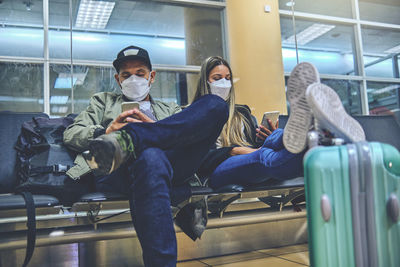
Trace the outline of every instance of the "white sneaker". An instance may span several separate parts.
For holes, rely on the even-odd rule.
[[[324,129],[330,131],[337,138],[341,138],[345,140],[345,142],[356,142],[365,140],[365,134],[361,125],[345,111],[340,98],[334,90],[328,86],[320,83],[314,83],[307,88],[306,95],[307,100],[312,110],[314,117],[318,122],[320,130]]]
[[[290,111],[289,118],[284,130],[283,139],[283,144],[288,151],[292,153],[300,153],[307,147],[307,134],[310,129],[312,121],[312,112],[306,100],[305,94],[308,86],[319,81],[319,73],[315,66],[307,62],[302,62],[294,68],[290,75],[287,86],[287,97],[290,104]]]

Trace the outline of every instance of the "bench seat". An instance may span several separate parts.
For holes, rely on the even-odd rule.
[[[25,202],[25,201],[22,196],[23,195],[11,194],[0,194],[0,210],[21,209],[26,207]],[[59,200],[56,198],[52,196],[44,195],[33,195],[34,202],[36,207],[40,208],[41,207],[51,207],[59,205]]]
[[[231,207],[244,202],[253,204],[247,209],[269,209],[278,212],[284,210],[286,205],[293,201],[296,203],[304,201],[304,177],[300,177],[283,181],[271,179],[259,184],[250,186],[230,185],[214,190],[208,187],[175,188],[171,189],[171,200],[174,214],[187,203],[198,201],[206,197],[212,218],[220,217]],[[87,227],[96,229],[97,225],[110,222],[114,227],[131,225],[131,220],[129,212],[129,204],[125,195],[114,193],[102,193],[97,192],[83,195],[78,202],[69,207],[63,207],[55,197],[42,195],[34,195],[34,200],[37,211],[37,229],[49,229],[66,227],[73,232],[74,227]],[[0,128],[1,151],[0,164],[0,235],[13,235],[26,230],[26,224],[25,203],[22,196],[10,193],[5,187],[15,185],[15,172],[14,168],[16,154],[13,147],[22,123],[36,116],[48,116],[42,113],[28,113],[0,112],[0,123],[10,126]],[[366,132],[367,140],[384,142],[391,144],[400,150],[400,128],[394,118],[390,116],[377,117],[365,116],[354,117],[361,123]],[[283,127],[287,117],[281,117],[281,127]],[[3,247],[8,247],[5,243],[0,242]]]

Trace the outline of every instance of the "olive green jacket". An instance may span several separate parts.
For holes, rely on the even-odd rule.
[[[101,134],[105,133],[105,130],[121,112],[121,106],[122,102],[130,100],[125,99],[122,94],[105,92],[95,94],[91,99],[89,106],[77,116],[72,124],[68,126],[64,133],[64,143],[70,148],[78,152],[82,152],[88,149],[88,144],[91,139],[95,138]],[[164,119],[182,110],[176,103],[166,103],[154,100],[150,97],[151,104],[155,117],[159,120]],[[75,160],[75,166],[69,169],[67,173],[71,178],[76,179],[90,172],[90,169],[80,153]]]

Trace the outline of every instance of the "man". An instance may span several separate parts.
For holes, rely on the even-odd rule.
[[[68,127],[64,134],[64,142],[70,147],[80,152],[90,150],[77,158],[75,167],[70,169],[68,174],[73,177],[79,177],[91,171],[95,174],[96,189],[101,192],[119,192],[127,194],[129,198],[133,223],[143,250],[143,258],[146,266],[175,266],[177,257],[176,239],[171,212],[169,190],[171,184],[181,184],[197,170],[202,160],[219,135],[228,117],[228,108],[223,99],[213,95],[208,95],[200,99],[183,111],[176,105],[153,100],[148,92],[155,77],[147,51],[139,47],[131,46],[119,52],[113,64],[117,72],[115,77],[122,90],[122,94],[110,93],[98,93],[93,96],[87,109],[77,116],[73,124]],[[121,113],[121,104],[125,101],[138,101],[141,108],[127,111]]]

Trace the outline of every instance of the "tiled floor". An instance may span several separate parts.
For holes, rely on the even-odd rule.
[[[285,247],[261,250],[224,256],[200,259],[191,261],[180,262],[176,265],[179,267],[195,267],[214,266],[239,267],[243,266],[248,267],[257,267],[262,266],[275,267],[273,266],[286,267],[309,266],[308,251],[307,243],[301,245],[297,245]]]

